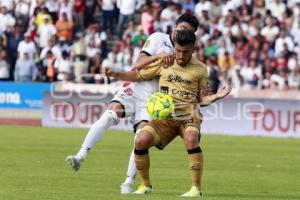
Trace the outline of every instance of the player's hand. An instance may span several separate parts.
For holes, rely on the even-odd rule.
[[[232,90],[232,86],[230,85],[224,85],[226,86],[222,86],[218,91],[216,94],[218,98],[223,98],[229,94]]]
[[[113,69],[108,68],[104,68],[103,72],[104,74],[105,75],[109,77],[112,77],[117,78],[119,74],[119,72],[115,71],[111,70]]]
[[[166,55],[163,55],[162,60],[165,66],[170,66],[174,63],[175,59],[175,54],[169,54],[163,53]]]

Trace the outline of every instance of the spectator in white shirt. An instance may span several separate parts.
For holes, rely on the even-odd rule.
[[[31,82],[35,80],[36,76],[36,68],[34,60],[30,59],[28,53],[24,53],[24,56],[20,58],[17,59],[15,67],[15,71],[14,75],[16,83],[17,82]]]
[[[1,21],[0,26],[0,34],[4,33],[7,30],[15,25],[16,21],[14,17],[12,17],[12,15],[8,13],[8,11],[6,7],[2,6],[1,8],[0,6],[0,17]]]
[[[133,19],[134,12],[136,8],[137,4],[137,0],[117,0],[117,7],[118,7],[120,11],[118,23],[116,31],[117,31],[119,39],[121,39],[123,34],[123,26]]]
[[[203,10],[210,11],[211,6],[211,2],[209,1],[203,0],[199,0],[195,7],[194,12],[195,14],[198,18],[199,20],[202,16],[202,12]]]
[[[14,4],[15,4],[14,0],[0,0],[0,5],[1,7],[5,7],[9,12],[12,12],[14,9]]]
[[[25,19],[28,19],[29,18],[30,2],[23,0],[18,0],[20,1],[16,2],[15,9],[15,13],[16,17],[21,17]]]
[[[64,52],[63,50],[61,58],[57,59],[55,62],[54,67],[55,67],[58,74],[57,75],[57,80],[62,81],[69,81],[71,77],[72,67],[72,63],[68,54],[65,50]]]
[[[266,20],[266,26],[262,28],[261,33],[261,35],[265,37],[268,42],[273,43],[276,37],[279,33],[279,27],[275,25],[274,20],[272,17],[268,17]]]
[[[40,59],[44,59],[46,56],[48,51],[51,51],[54,55],[56,58],[60,58],[61,57],[61,53],[62,51],[60,45],[56,44],[56,41],[54,37],[51,37],[48,41],[47,46],[42,49],[40,55]]]
[[[49,39],[53,37],[57,32],[56,28],[53,24],[49,23],[49,19],[50,20],[48,16],[45,16],[44,20],[44,24],[40,26],[38,30],[39,42],[39,46],[42,48],[46,47],[48,44]]]
[[[168,7],[162,10],[160,17],[161,27],[163,31],[164,32],[168,34],[171,33],[172,29],[172,28],[175,24],[177,17],[178,19],[178,14],[176,10],[176,5],[174,3],[170,2],[168,5]]]
[[[271,3],[268,6],[267,4],[267,9],[269,9],[274,17],[275,17],[279,20],[281,20],[284,12],[286,11],[286,7],[285,3],[281,0],[275,0],[275,1]]]
[[[23,53],[28,53],[30,59],[34,59],[36,55],[37,50],[35,44],[32,40],[30,34],[31,33],[26,32],[24,35],[25,39],[21,41],[18,45],[18,50],[17,48],[18,54],[18,56],[21,57],[25,54]]]
[[[275,41],[275,56],[279,56],[285,48],[284,49],[284,44],[286,44],[288,48],[289,51],[292,51],[294,47],[294,45],[293,41],[291,37],[287,35],[285,30],[280,30],[279,36]]]
[[[10,74],[10,66],[7,60],[5,59],[7,59],[7,55],[5,51],[4,50],[0,50],[0,81],[9,80]]]
[[[69,0],[62,0],[61,2],[60,0],[59,7],[59,16],[57,17],[61,17],[62,13],[66,13],[68,17],[68,19],[72,19],[73,21],[72,9],[73,11],[73,3]]]

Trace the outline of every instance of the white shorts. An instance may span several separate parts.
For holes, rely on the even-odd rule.
[[[133,93],[132,87],[129,86],[131,85],[126,85],[121,88],[111,101],[112,102],[116,102],[120,103],[123,107],[124,111],[122,117],[131,117],[131,120],[134,126],[135,125],[142,121],[150,121],[151,119],[147,111],[146,104],[146,99],[144,98],[137,98]]]

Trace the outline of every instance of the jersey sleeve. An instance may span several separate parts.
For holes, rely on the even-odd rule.
[[[138,76],[143,80],[151,80],[156,78],[159,77],[161,70],[161,66],[162,62],[163,61],[159,60],[142,69],[138,71]]]
[[[149,56],[155,55],[157,52],[158,47],[159,49],[159,42],[161,38],[160,37],[159,38],[160,34],[159,32],[155,33],[154,33],[149,36],[144,44],[143,49],[142,47],[141,53],[144,53],[148,55]]]

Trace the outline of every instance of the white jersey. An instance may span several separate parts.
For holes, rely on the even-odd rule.
[[[158,91],[158,80],[150,80],[152,81],[136,82],[137,83],[124,82],[123,86],[114,97],[111,102],[116,102],[122,105],[124,110],[123,117],[132,117],[133,124],[136,124],[142,121],[150,121],[151,119],[147,112],[146,103],[148,96]],[[149,56],[164,52],[167,53],[174,53],[175,49],[168,34],[157,32],[150,35],[141,51]]]
[[[171,40],[170,35],[161,32],[157,32],[150,35],[144,45],[140,53],[144,53],[150,56],[160,53],[175,53],[175,48]],[[150,80],[152,81],[147,81],[132,83],[133,96],[137,97],[140,100],[147,100],[148,96],[158,91],[158,80]]]

